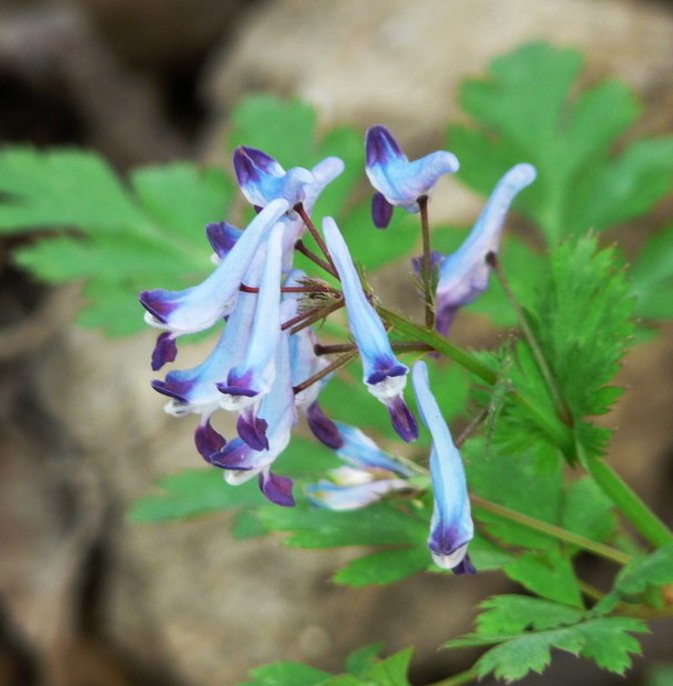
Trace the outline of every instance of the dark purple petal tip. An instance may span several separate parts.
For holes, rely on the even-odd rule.
[[[393,205],[388,202],[382,193],[377,192],[373,195],[371,209],[373,222],[376,228],[383,229],[387,228],[391,220],[393,212]]]
[[[403,376],[408,372],[408,368],[404,365],[399,363],[395,358],[383,357],[375,361],[375,371],[370,374],[366,379],[366,383],[370,385],[374,385],[383,381],[387,378],[392,377]]]
[[[343,446],[344,442],[343,438],[336,425],[330,418],[325,415],[322,409],[316,401],[308,407],[306,414],[308,425],[315,437],[323,443],[334,450],[338,450]]]
[[[206,421],[198,426],[195,432],[194,437],[195,444],[198,451],[206,461],[212,464],[214,459],[219,455],[226,444],[225,438],[211,426],[209,418]]]
[[[206,234],[211,246],[213,250],[220,258],[224,258],[228,254],[242,234],[242,231],[228,222],[209,223],[206,227]]]
[[[253,416],[247,417],[243,415],[239,415],[237,422],[237,430],[240,437],[248,446],[254,450],[258,451],[269,450],[269,444],[266,432],[268,425],[265,420]]]
[[[238,470],[251,470],[250,459],[253,450],[243,441],[239,438],[235,438],[228,443],[221,451],[211,456],[210,463],[223,469]]]
[[[472,564],[468,554],[466,554],[462,561],[458,565],[451,570],[456,575],[465,575],[463,574],[473,575],[477,573],[477,571],[473,564]]]
[[[387,128],[381,125],[377,125],[368,129],[365,142],[366,152],[366,162],[367,166],[371,166],[375,164],[385,164],[391,161],[395,157],[403,155],[400,146]]]
[[[418,438],[418,426],[415,418],[409,409],[402,397],[398,396],[390,400],[386,405],[391,418],[392,425],[400,437],[406,442],[412,442]]]
[[[178,307],[178,303],[169,300],[171,293],[163,289],[156,289],[148,291],[144,291],[139,294],[139,301],[144,308],[158,320],[166,324],[167,317]]]
[[[151,383],[152,388],[158,392],[164,395],[186,404],[189,402],[187,395],[192,386],[192,381],[186,381],[182,382],[172,381],[169,374],[167,376],[165,381],[157,380],[153,380]]]
[[[291,479],[283,476],[274,474],[269,471],[268,473],[260,472],[259,479],[260,488],[265,497],[275,504],[286,507],[291,507],[295,506],[295,501],[292,492],[293,483]]]
[[[177,347],[174,336],[169,332],[163,332],[158,337],[151,358],[151,367],[153,371],[159,370],[167,363],[172,362],[176,359],[177,353]]]
[[[431,269],[435,269],[439,267],[445,256],[441,253],[436,251],[430,251],[430,265]],[[420,276],[422,272],[423,268],[423,256],[412,257],[412,266],[414,271],[416,275]]]
[[[221,393],[231,395],[238,396],[253,397],[259,394],[257,390],[232,385],[232,387],[224,383],[217,383],[216,385],[218,389]]]

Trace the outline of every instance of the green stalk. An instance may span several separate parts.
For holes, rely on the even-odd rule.
[[[466,671],[431,684],[429,686],[461,686],[465,684],[471,683],[477,680],[478,676],[475,669],[473,668]]]
[[[589,457],[581,443],[576,441],[576,451],[581,463],[599,486],[614,503],[639,533],[650,543],[657,548],[673,542],[673,533],[617,473],[613,470],[611,466],[599,459]]]

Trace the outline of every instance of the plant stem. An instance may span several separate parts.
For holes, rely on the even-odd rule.
[[[423,252],[422,259],[422,280],[424,292],[425,310],[425,325],[427,329],[433,330],[435,317],[433,304],[434,296],[432,286],[431,257],[431,249],[428,210],[428,195],[423,195],[418,198],[418,202],[420,210],[422,241]]]
[[[345,354],[335,360],[330,364],[319,372],[292,388],[295,395],[303,391],[329,374],[346,365],[352,359],[356,356],[356,351]]]
[[[581,463],[599,486],[614,503],[639,533],[651,544],[657,548],[673,542],[673,533],[649,508],[644,502],[618,474],[604,461],[588,456],[583,446],[577,441],[576,450]]]
[[[515,511],[476,495],[471,495],[470,499],[476,508],[492,513],[548,536],[576,546],[622,565],[626,564],[632,560],[631,556],[617,549],[595,541],[557,526]]]
[[[511,287],[501,267],[496,253],[491,252],[486,256],[486,261],[492,269],[500,283],[504,293],[516,315],[523,334],[529,344],[537,365],[543,377],[548,390],[551,396],[559,416],[566,425],[573,426],[573,417],[561,393],[557,382],[548,364],[538,340],[531,328],[526,315]]]
[[[303,204],[299,203],[293,208],[300,216],[319,247],[323,253],[329,265],[328,271],[336,278],[339,279],[338,274],[328,249],[322,237],[304,208]]]
[[[351,343],[345,343],[343,344],[335,344],[329,345],[315,344],[314,351],[316,355],[324,355],[351,351],[356,349],[355,345]],[[392,342],[391,346],[395,352],[413,352],[411,351],[428,352],[434,350],[428,345],[421,342]]]
[[[329,263],[321,258],[312,251],[300,240],[295,243],[295,249],[324,270],[334,276],[335,275]]]
[[[313,314],[308,313],[308,315],[290,329],[290,334],[292,335],[305,328],[317,322],[326,318],[330,314],[338,310],[344,306],[344,299],[340,299],[327,306],[313,310]],[[280,328],[287,328],[286,323]]]
[[[599,601],[605,597],[605,593],[604,593],[589,583],[578,578],[578,583],[579,587],[583,594],[590,598],[594,600]]]
[[[428,686],[461,686],[476,681],[478,677],[475,669],[473,668],[468,670],[431,684]]]

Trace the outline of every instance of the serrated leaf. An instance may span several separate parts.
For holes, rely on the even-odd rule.
[[[673,266],[670,256],[673,252],[673,226],[669,226],[653,236],[649,237],[632,266],[629,272],[632,283],[632,293],[635,298],[635,316],[651,319],[669,318],[673,316],[673,298],[671,298],[671,288],[673,284]]]
[[[545,630],[568,624],[575,624],[582,619],[582,612],[566,605],[556,603],[534,597],[515,595],[497,595],[481,603],[482,611],[477,618],[477,633],[484,636],[517,633],[529,628],[536,630]]]
[[[290,661],[281,661],[256,668],[250,671],[250,676],[253,680],[240,683],[237,686],[318,686],[331,676],[330,674],[301,663]]]
[[[498,678],[508,681],[518,680],[530,672],[542,673],[551,661],[551,650],[555,648],[593,660],[602,668],[621,675],[631,665],[631,654],[640,654],[639,642],[630,634],[647,632],[646,624],[637,619],[621,617],[613,617],[587,620],[574,625],[542,631],[488,636],[472,634],[447,642],[444,647],[453,648],[488,645],[495,643],[499,644],[485,653],[474,666],[479,677],[492,673]]]
[[[379,658],[379,655],[384,647],[384,643],[376,643],[371,645],[362,647],[352,652],[346,659],[346,668],[348,672],[357,676],[363,674],[373,666]]]
[[[651,587],[659,587],[669,584],[673,584],[673,544],[668,544],[648,555],[636,558],[621,570],[615,582],[615,587],[619,594],[627,598],[632,598],[644,593]]]
[[[462,107],[478,122],[478,130],[458,125],[449,129],[449,146],[461,160],[479,160],[478,164],[462,165],[459,178],[484,194],[490,193],[498,178],[513,164],[524,161],[534,164],[538,170],[538,180],[516,204],[525,213],[536,221],[552,243],[567,235],[610,227],[647,212],[673,185],[673,137],[636,141],[616,156],[610,157],[614,144],[638,117],[639,107],[629,89],[619,82],[607,81],[578,92],[575,84],[583,64],[578,51],[557,48],[544,43],[532,43],[492,61],[487,79],[467,81],[460,90]]]
[[[579,608],[583,607],[582,597],[577,578],[570,561],[554,550],[549,550],[544,553],[525,553],[503,566],[503,568],[508,577],[524,586],[538,595],[551,600]]]
[[[430,557],[426,546],[421,546],[381,551],[355,559],[336,572],[333,578],[337,583],[356,587],[361,587],[369,585],[381,585],[390,584],[426,570],[430,563]]]
[[[591,478],[585,477],[574,482],[568,489],[564,498],[563,510],[561,523],[563,527],[573,532],[597,541],[605,541],[616,531],[617,522],[614,510],[614,504]]]
[[[410,686],[407,676],[409,665],[413,652],[413,648],[408,648],[400,651],[387,658],[376,663],[366,672],[366,685],[370,683],[376,686]]]

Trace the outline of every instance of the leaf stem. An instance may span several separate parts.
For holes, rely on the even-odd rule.
[[[328,270],[335,278],[339,279],[336,268],[326,244],[311,219],[308,215],[302,203],[298,203],[293,209],[299,214],[307,228],[313,237],[329,264],[329,268]]]
[[[421,227],[423,254],[422,257],[422,280],[424,292],[425,312],[425,325],[427,329],[433,330],[435,317],[433,304],[434,296],[432,286],[431,253],[430,235],[428,211],[428,195],[422,195],[417,200],[420,210]]]
[[[329,263],[317,255],[306,246],[302,240],[298,240],[295,244],[295,249],[324,270],[332,275],[334,275],[332,268]]]
[[[433,683],[428,686],[459,686],[477,681],[478,677],[475,669],[471,667],[471,669]]]
[[[473,494],[469,498],[476,508],[497,515],[548,536],[576,546],[617,563],[623,565],[631,561],[631,556],[617,549],[595,541],[557,526],[513,510]]]

